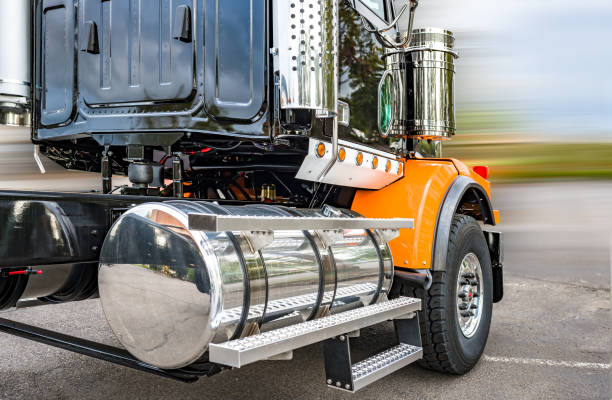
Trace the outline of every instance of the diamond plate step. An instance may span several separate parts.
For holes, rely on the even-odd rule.
[[[380,323],[387,320],[395,319],[420,310],[421,306],[421,300],[414,298],[403,297],[392,300],[364,307],[318,319],[235,340],[209,346],[209,361],[216,363],[239,368],[245,365],[268,358],[340,335]]]
[[[356,391],[422,358],[423,351],[421,347],[414,346],[409,344],[402,343],[365,360],[352,365],[353,385],[352,391]]]

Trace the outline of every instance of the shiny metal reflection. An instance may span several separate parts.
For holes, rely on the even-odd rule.
[[[211,232],[188,230],[188,213],[193,212],[251,217],[256,216],[324,216],[320,210],[298,210],[265,205],[225,206],[202,202],[171,201],[164,203],[150,203],[135,207],[124,214],[111,229],[102,248],[99,276],[100,296],[109,324],[122,344],[137,358],[152,365],[168,369],[180,368],[195,362],[205,354],[210,343],[218,343],[252,334],[258,331],[289,325],[335,312],[371,304],[389,290],[392,265],[388,245],[377,235],[361,229],[343,230],[343,239],[329,245],[314,231],[275,231],[273,242],[254,252],[245,232]],[[338,211],[347,218],[352,218],[348,211]]]
[[[0,0],[0,125],[21,126],[30,126],[29,102],[31,89],[31,37],[31,8],[30,1],[24,0]]]
[[[282,109],[307,109],[323,111],[333,115],[337,112],[338,48],[339,23],[338,18],[338,0],[282,0],[275,2],[274,13],[276,45],[278,49],[278,64],[280,79],[280,101]]]
[[[414,29],[410,45],[400,51],[388,51],[385,57],[387,68],[386,74],[392,74],[394,96],[397,100],[392,107],[393,121],[388,136],[406,136],[415,138],[441,140],[450,138],[456,133],[454,95],[454,78],[455,72],[454,61],[457,55],[454,51],[454,36],[450,31],[434,28]]]

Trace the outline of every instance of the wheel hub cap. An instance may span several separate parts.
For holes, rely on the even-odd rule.
[[[473,253],[468,253],[462,261],[459,270],[457,284],[457,315],[459,326],[463,335],[467,338],[471,338],[477,331],[482,315],[483,290],[482,283],[482,270],[477,256]]]

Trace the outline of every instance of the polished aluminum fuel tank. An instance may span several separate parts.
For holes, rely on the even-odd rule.
[[[29,0],[0,0],[0,125],[28,125],[30,118],[29,104],[31,85],[31,5]]]
[[[218,343],[266,330],[297,323],[332,313],[384,301],[392,283],[393,267],[389,248],[384,238],[376,231],[357,229],[345,230],[333,240],[320,232],[303,230],[275,231],[273,241],[260,248],[253,246],[253,238],[246,232],[208,232],[189,230],[187,213],[250,216],[323,216],[321,210],[294,209],[265,205],[225,206],[203,202],[170,201],[162,203],[149,203],[132,208],[119,218],[108,234],[101,252],[99,283],[102,305],[109,324],[120,341],[136,358],[155,366],[167,369],[181,368],[201,359],[205,354],[210,343]],[[347,218],[353,218],[351,211],[340,211]]]
[[[455,86],[454,81],[455,72],[454,61],[458,56],[454,51],[454,37],[452,32],[436,28],[414,29],[409,46],[400,50],[388,51],[385,56],[387,68],[381,80],[381,90],[387,90],[380,94],[390,96],[394,99],[391,109],[391,122],[386,130],[381,128],[382,136],[406,136],[418,139],[442,140],[449,138],[456,133],[454,95]]]

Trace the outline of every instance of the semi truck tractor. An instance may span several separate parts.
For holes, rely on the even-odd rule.
[[[35,162],[45,158],[67,169],[100,174],[99,191],[84,193],[0,190],[0,310],[97,299],[121,348],[18,322],[0,314],[0,331],[162,377],[188,382],[263,360],[290,360],[295,349],[322,342],[326,382],[330,388],[354,392],[415,361],[423,367],[450,374],[465,374],[479,361],[488,338],[493,306],[503,298],[503,239],[494,229],[500,214],[492,207],[488,170],[442,156],[442,145],[456,133],[454,95],[456,52],[454,34],[446,29],[414,27],[417,0],[0,0],[0,123],[30,128]],[[351,362],[350,344],[362,329],[393,320],[395,345],[362,361]]]

